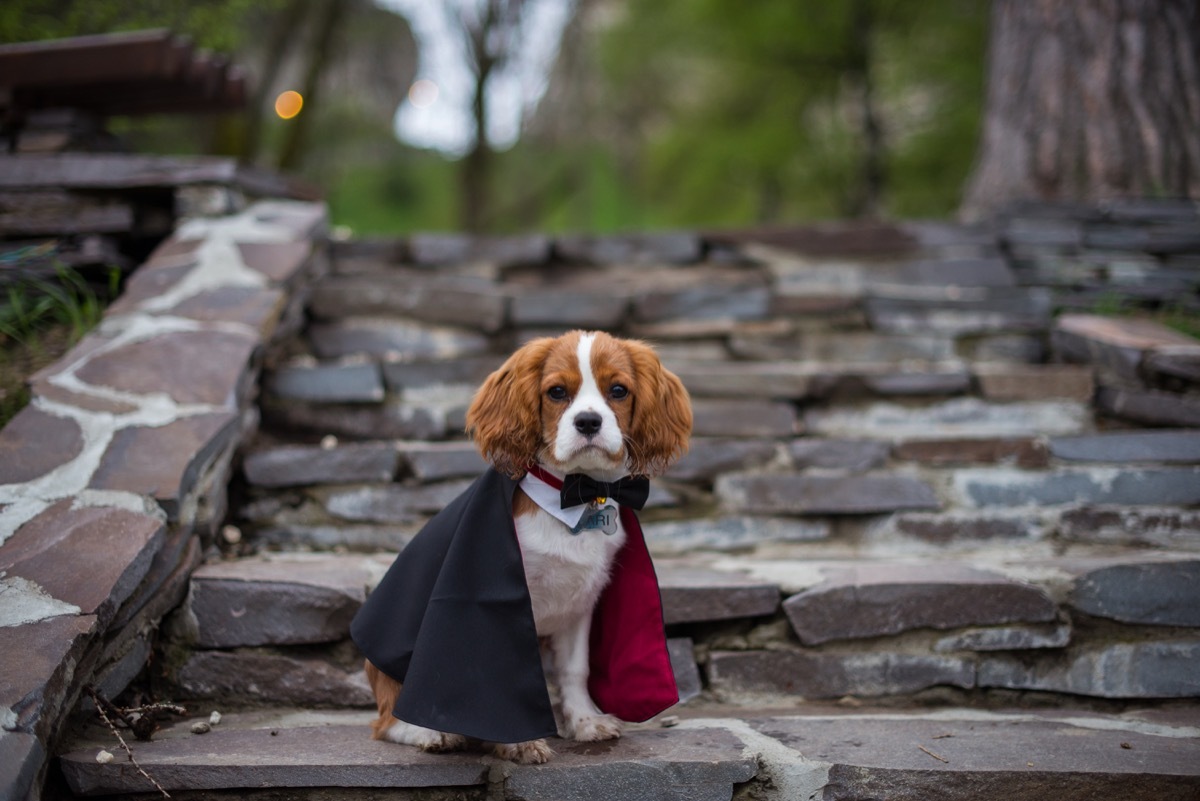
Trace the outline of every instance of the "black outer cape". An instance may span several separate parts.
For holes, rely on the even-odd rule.
[[[512,519],[512,502],[519,482],[490,469],[431,520],[403,550],[351,623],[352,638],[370,661],[385,674],[405,684],[392,714],[405,722],[492,742],[515,743],[556,735],[556,726],[547,690],[520,549]],[[661,607],[650,561],[638,528],[630,582],[619,581],[623,550],[618,555],[610,587],[640,583],[643,595],[648,583],[655,598],[648,604],[635,597],[611,599],[622,620],[599,626],[603,597],[593,624],[593,675],[598,682],[609,682],[607,692],[593,686],[593,697],[602,710],[620,715],[597,695],[621,696],[626,685],[638,720],[648,719],[677,700],[663,633]],[[621,509],[627,530],[638,525],[632,510]],[[609,654],[610,664],[596,665],[597,654]],[[598,632],[612,644],[602,647],[597,641]],[[629,657],[618,652],[633,650],[641,655]],[[625,631],[624,618],[633,619]]]

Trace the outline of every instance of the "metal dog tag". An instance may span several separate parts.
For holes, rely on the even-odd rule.
[[[599,507],[594,504],[589,504],[578,524],[571,533],[576,535],[587,530],[599,530],[608,536],[616,533],[618,525],[619,515],[617,507],[610,504]]]

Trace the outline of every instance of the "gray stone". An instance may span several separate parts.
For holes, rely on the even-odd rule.
[[[1096,406],[1102,412],[1110,416],[1153,426],[1180,427],[1200,427],[1200,398],[1167,392],[1145,391],[1104,386],[1097,391]]]
[[[792,363],[767,363],[731,362],[727,363],[673,363],[667,365],[681,380],[694,397],[762,398],[799,399],[807,395],[813,379],[812,373],[804,366]]]
[[[306,333],[315,354],[321,359],[335,359],[349,356],[362,355],[401,359],[408,361],[419,360],[454,359],[466,356],[477,356],[487,352],[489,345],[487,337],[476,332],[439,326],[424,325],[396,319],[379,317],[353,317],[330,323],[315,323],[307,327]]]
[[[1196,340],[1154,321],[1134,318],[1112,318],[1089,315],[1069,314],[1060,316],[1056,321],[1052,341],[1062,355],[1073,361],[1089,361],[1105,373],[1127,380],[1138,380],[1141,360],[1146,353],[1160,348],[1177,346],[1196,347]]]
[[[643,323],[653,323],[674,320],[757,320],[767,317],[770,300],[769,289],[761,286],[716,286],[707,284],[676,290],[654,291],[637,295],[633,300],[633,313],[636,320]]]
[[[736,787],[752,779],[759,769],[756,760],[745,753],[741,741],[729,732],[713,728],[682,732],[655,730],[628,733],[618,741],[597,744],[573,743],[554,744],[560,753],[546,765],[513,769],[505,785],[506,797],[523,801],[592,801],[609,798],[625,801],[728,801]]]
[[[17,801],[24,799],[37,799],[40,793],[33,786],[46,758],[45,750],[41,742],[32,734],[0,730],[0,797]]]
[[[254,533],[255,539],[263,545],[285,549],[308,548],[323,551],[343,551],[373,553],[384,551],[397,551],[403,548],[419,528],[420,519],[415,518],[408,525],[353,525],[342,523],[323,525],[312,524],[308,525],[299,524],[269,525],[264,528],[257,528]]]
[[[386,402],[382,404],[327,404],[285,403],[269,398],[264,398],[262,408],[264,422],[277,427],[308,431],[322,436],[329,434],[358,439],[443,439],[451,427],[449,416],[453,410],[434,406],[417,406],[400,402]]]
[[[356,317],[391,316],[408,318],[427,322],[480,330],[491,333],[500,329],[506,322],[508,300],[498,286],[491,282],[464,277],[442,278],[411,270],[392,270],[385,274],[364,276],[336,276],[325,278],[315,287],[310,305],[313,314],[320,319]]]
[[[940,508],[940,503],[931,488],[922,481],[904,476],[883,473],[843,476],[792,474],[769,474],[733,473],[720,476],[715,483],[715,492],[722,506],[729,511],[762,514],[826,515],[831,514],[872,514],[898,511]]]
[[[833,438],[866,438],[902,441],[917,440],[984,439],[1078,434],[1089,426],[1092,415],[1089,405],[1068,401],[992,404],[973,398],[960,398],[917,408],[888,403],[876,403],[860,409],[850,408],[812,409],[805,414],[805,422],[810,433]]]
[[[684,703],[700,695],[703,689],[699,670],[695,660],[693,642],[690,637],[676,637],[667,639],[667,646],[679,695],[679,703]]]
[[[954,370],[950,371],[922,369],[903,373],[867,374],[852,377],[858,380],[872,393],[883,396],[914,396],[963,394],[971,389],[971,376],[966,370]]]
[[[895,273],[893,280],[906,286],[921,285],[937,287],[989,287],[993,288],[1012,287],[1016,285],[1015,277],[1006,260],[998,257],[985,258],[955,258],[915,261],[901,265]]]
[[[780,598],[779,587],[734,573],[672,566],[659,564],[659,583],[664,607],[664,622],[668,624],[722,620],[770,615],[778,609]]]
[[[384,389],[379,367],[374,364],[347,364],[341,365],[299,366],[281,368],[266,378],[266,391],[283,400],[319,403],[376,403],[384,400]]]
[[[477,447],[470,442],[427,443],[413,442],[399,443],[399,449],[405,460],[408,468],[417,479],[424,483],[443,481],[448,479],[479,476],[486,469],[487,463],[479,453]]]
[[[1200,561],[1150,562],[1107,566],[1089,572],[1076,578],[1070,599],[1072,608],[1090,615],[1141,625],[1200,627]]]
[[[1064,648],[1070,643],[1072,632],[1071,624],[1064,622],[1047,624],[999,626],[983,628],[973,628],[938,639],[933,646],[934,652],[939,653],[962,651],[1004,651]]]
[[[350,673],[317,657],[292,656],[255,649],[227,651],[193,651],[172,678],[181,698],[201,698],[211,703],[295,704],[307,707],[374,707],[374,700],[362,671]]]
[[[1161,431],[1141,431],[1115,432],[1064,438],[1052,438],[1049,443],[1050,453],[1057,458],[1070,461],[1103,462],[1110,463],[1147,462],[1189,464],[1200,463],[1200,431],[1176,430]]]
[[[1043,288],[1024,289],[960,290],[952,287],[939,292],[933,298],[884,297],[877,295],[866,299],[866,308],[871,327],[876,331],[900,334],[911,334],[932,332],[955,336],[973,334],[1002,332],[1041,331],[1050,323],[1052,308],[1052,295]]]
[[[271,488],[323,484],[370,482],[389,482],[395,477],[401,455],[393,443],[342,444],[334,448],[295,445],[274,447],[256,450],[246,455],[243,468],[247,481],[252,485]]]
[[[736,437],[781,438],[790,437],[797,433],[798,420],[795,408],[789,403],[748,398],[736,400],[697,399],[692,402],[693,414],[693,434],[700,437]]]
[[[976,363],[998,362],[1002,363],[1033,364],[1042,363],[1046,356],[1046,349],[1041,338],[1033,335],[1011,334],[993,334],[976,337],[965,341],[960,341],[959,347],[964,358]]]
[[[1091,469],[1065,469],[1048,472],[1030,472],[982,468],[961,470],[954,475],[955,488],[965,502],[975,506],[1001,506],[1087,504],[1169,506],[1186,506],[1200,504],[1200,468],[1121,469],[1104,467]]]
[[[643,525],[643,531],[648,545],[655,554],[687,553],[696,550],[709,550],[722,551],[752,548],[761,544],[783,542],[810,542],[827,540],[831,534],[828,522],[799,520],[787,518],[739,517],[722,517],[715,519],[705,519],[648,523]]]
[[[722,438],[694,437],[690,443],[688,453],[669,469],[665,477],[670,480],[711,482],[719,473],[735,470],[743,470],[763,465],[775,458],[777,454],[777,445],[773,442],[762,440],[745,440]]]
[[[850,695],[870,697],[907,694],[942,685],[969,688],[975,684],[975,668],[973,659],[946,655],[917,655],[879,651],[868,653],[838,653],[829,651],[774,650],[734,652],[715,651],[710,654],[708,665],[709,686],[721,697],[735,699],[744,694],[755,696],[785,694],[811,699],[831,699]]]
[[[955,341],[952,337],[923,334],[893,335],[847,331],[799,332],[783,336],[747,333],[735,334],[730,340],[730,347],[735,356],[745,359],[788,362],[797,361],[807,366],[803,368],[813,373],[815,364],[821,366],[817,372],[854,373],[864,365],[877,368],[882,365],[893,369],[901,363],[910,370],[917,365],[926,367],[953,363],[956,358]]]
[[[1006,578],[998,574],[951,563],[927,564],[817,563],[823,581],[785,600],[783,606],[795,632],[806,646],[835,640],[869,638],[924,628],[947,630],[969,626],[1051,621],[1057,617],[1058,607],[1042,589]]]
[[[5,710],[3,728],[7,731],[29,732],[46,741],[56,732],[62,716],[67,713],[81,690],[76,678],[78,671],[90,668],[88,663],[81,664],[87,648],[99,633],[96,617],[67,613],[34,622],[4,627],[4,650],[0,654],[0,710]],[[6,597],[12,582],[6,582],[9,586],[0,585]],[[5,606],[12,603],[10,596],[5,598]]]
[[[400,393],[408,390],[447,386],[458,386],[477,387],[495,370],[501,366],[504,357],[483,356],[479,357],[466,357],[432,361],[385,362],[382,366],[385,382],[389,391]]]
[[[1069,542],[1162,547],[1172,549],[1200,549],[1200,510],[1136,507],[1085,507],[1064,511],[1059,520],[1058,536]]]
[[[1020,515],[974,514],[962,512],[946,513],[904,513],[891,516],[881,527],[887,532],[934,546],[978,546],[984,544],[1005,544],[1037,541],[1045,536],[1044,526],[1036,515]]]
[[[1183,727],[1164,730],[1139,727],[1138,722],[1075,711],[1070,717],[1049,710],[1029,710],[1019,713],[977,711],[949,714],[892,711],[872,716],[855,710],[812,718],[802,715],[751,720],[753,728],[818,765],[829,766],[817,784],[824,784],[824,799],[843,801],[942,799],[949,801],[981,801],[985,799],[1057,799],[1071,801],[1105,798],[1153,799],[1193,797],[1200,789],[1200,748]]]
[[[1005,225],[1000,235],[1002,240],[1017,246],[1044,248],[1080,248],[1083,244],[1083,228],[1080,222],[1075,220],[1048,219],[1039,217],[1022,217],[1009,220]]]
[[[622,293],[603,294],[592,292],[582,292],[575,288],[527,288],[514,296],[510,315],[512,324],[519,327],[533,327],[537,326],[594,329],[610,329],[620,327],[630,307],[630,299]]]
[[[990,656],[980,660],[978,686],[1066,693],[1103,698],[1186,698],[1196,696],[1196,664],[1200,657],[1200,639],[1173,638],[1160,640],[1128,643],[1089,643],[1070,647],[1060,658],[1033,661],[1016,656]]]
[[[437,512],[461,494],[472,482],[467,479],[415,487],[394,484],[336,491],[328,494],[324,505],[330,513],[340,518],[357,522],[400,523],[411,522],[415,516]]]
[[[1193,385],[1200,384],[1200,346],[1164,346],[1147,355],[1144,360],[1143,367],[1147,374],[1158,379],[1171,378]]]
[[[275,554],[270,556],[218,562],[203,566],[193,574],[189,596],[179,617],[189,641],[202,648],[209,648],[335,642],[348,636],[349,622],[366,597],[366,588],[385,565],[360,556],[291,554]]]
[[[536,234],[496,237],[451,233],[419,233],[409,237],[409,249],[414,262],[425,265],[442,265],[460,263],[491,262],[503,266],[512,266],[543,263],[549,259],[551,254],[551,241],[545,236]]]
[[[694,234],[663,232],[655,233],[600,236],[586,235],[565,235],[557,237],[554,243],[555,254],[563,260],[599,264],[687,264],[699,261],[702,256],[702,243]]]
[[[887,444],[876,441],[807,438],[794,440],[789,447],[794,466],[803,469],[810,468],[833,469],[859,473],[883,466],[887,461],[889,450]]]

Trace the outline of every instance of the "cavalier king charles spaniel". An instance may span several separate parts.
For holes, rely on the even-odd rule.
[[[614,558],[626,540],[626,530],[617,513],[598,523],[580,523],[580,516],[597,513],[596,504],[564,510],[557,504],[562,480],[582,474],[609,489],[638,476],[643,503],[647,490],[643,478],[660,475],[686,451],[693,418],[687,391],[648,345],[598,332],[573,331],[560,337],[535,339],[517,350],[480,388],[467,412],[466,429],[495,471],[521,481],[514,494],[512,515],[548,683],[558,688],[555,721],[561,735],[581,742],[619,738],[622,721],[601,711],[589,692],[589,638],[594,608],[609,580]],[[467,746],[467,737],[406,723],[392,715],[403,686],[367,661],[367,673],[380,713],[373,723],[374,737],[431,751],[456,750]],[[522,763],[544,763],[553,753],[544,739],[493,745],[496,756]]]

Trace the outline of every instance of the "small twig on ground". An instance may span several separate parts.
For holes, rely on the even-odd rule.
[[[919,749],[930,756],[944,763],[949,763],[948,759],[924,747],[925,746],[918,745]]]
[[[97,710],[101,718],[119,742],[121,748],[126,752],[128,759],[138,772],[154,785],[157,790],[166,798],[171,798],[170,794],[151,776],[146,772],[136,760],[130,747],[121,734],[117,726],[109,716],[110,711],[128,726],[132,725],[125,714],[117,707],[105,698],[93,687],[93,686],[89,685],[84,688],[96,705]]]

